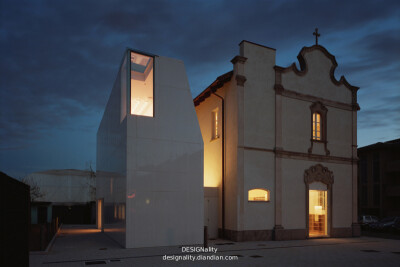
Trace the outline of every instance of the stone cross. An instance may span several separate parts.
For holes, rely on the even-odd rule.
[[[316,41],[316,45],[318,45],[318,38],[320,35],[318,32],[318,28],[316,28],[314,33],[312,34],[315,35]]]

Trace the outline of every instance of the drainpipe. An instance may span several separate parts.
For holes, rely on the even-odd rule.
[[[226,237],[225,236],[225,174],[224,176],[225,170],[225,121],[225,117],[224,112],[225,114],[224,105],[224,98],[221,96],[213,92],[214,95],[221,99],[222,107],[222,136],[221,134],[222,142],[222,150],[221,148],[222,154],[222,238]]]

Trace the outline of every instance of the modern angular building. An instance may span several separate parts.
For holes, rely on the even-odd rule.
[[[126,248],[198,244],[203,243],[203,142],[183,62],[178,60],[127,49],[125,53],[101,122],[97,134],[97,226]]]
[[[204,163],[205,221],[211,237],[223,236],[236,241],[302,239],[316,237],[346,237],[360,235],[357,221],[357,113],[359,106],[357,102],[357,87],[351,86],[343,76],[338,81],[334,74],[337,63],[334,56],[319,44],[302,48],[298,56],[300,70],[295,63],[286,68],[275,65],[276,49],[243,40],[240,44],[240,53],[232,59],[233,70],[219,77],[194,100],[204,142]]]

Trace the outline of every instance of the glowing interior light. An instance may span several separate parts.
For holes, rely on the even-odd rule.
[[[212,111],[212,139],[216,139],[219,138],[219,126],[218,113],[218,109],[214,109],[216,110]]]
[[[248,191],[248,201],[269,201],[269,194],[268,190],[262,189],[253,189]]]
[[[153,77],[153,58],[151,57],[140,54],[131,51],[131,67],[130,65],[131,73],[130,79],[131,81],[131,115],[138,115],[142,116],[153,117],[153,108],[154,104],[153,99],[154,84]]]
[[[321,115],[318,113],[313,113],[313,139],[316,140],[321,140]]]
[[[309,236],[323,236],[327,235],[327,216],[328,218],[327,209],[327,191],[323,190],[309,190]]]

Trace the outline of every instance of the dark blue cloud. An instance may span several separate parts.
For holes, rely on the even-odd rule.
[[[157,54],[182,59],[185,63],[194,97],[221,74],[232,69],[230,61],[238,52],[238,43],[245,39],[277,48],[277,64],[285,66],[295,61],[301,47],[311,45],[315,42],[312,33],[315,27],[319,27],[322,34],[320,41],[332,54],[336,55],[339,65],[336,76],[344,74],[351,83],[360,87],[359,100],[362,109],[360,115],[360,134],[365,135],[369,128],[386,129],[389,138],[399,132],[388,121],[378,116],[379,112],[388,112],[398,120],[398,89],[399,57],[400,3],[396,1],[362,1],[174,1],[16,1],[2,0],[0,6],[0,170],[18,171],[19,165],[15,161],[24,162],[24,171],[61,166],[63,161],[71,165],[95,160],[95,134],[113,83],[124,48],[129,47]],[[390,110],[380,110],[375,107],[387,106]],[[54,156],[58,161],[48,160],[49,154]],[[366,142],[373,142],[373,138],[365,138]],[[40,147],[46,147],[45,152],[40,153]],[[70,152],[63,155],[63,148]],[[371,99],[371,95],[375,95],[375,103]]]

